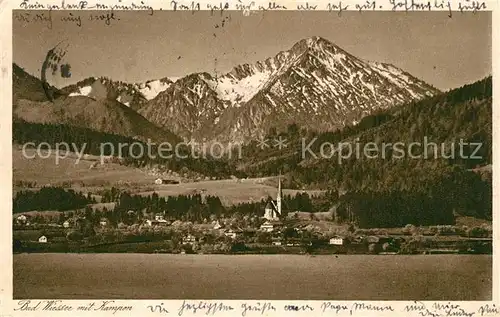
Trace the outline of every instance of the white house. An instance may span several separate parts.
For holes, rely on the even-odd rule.
[[[343,245],[344,241],[343,238],[339,237],[334,237],[330,239],[329,242],[330,245]]]
[[[148,219],[145,221],[146,225],[151,227],[156,226],[167,226],[171,223],[163,218],[163,216],[159,216],[157,215],[156,214],[155,219]]]
[[[267,221],[260,226],[260,230],[264,231],[265,232],[273,232],[274,230],[274,225],[269,221]]]
[[[160,226],[166,226],[170,224],[170,222],[164,219],[164,215],[159,213],[155,215],[154,224]]]
[[[214,225],[213,229],[216,230],[221,229],[223,227],[218,220],[217,220]]]
[[[45,236],[41,236],[38,240],[39,243],[47,243],[47,237]]]
[[[194,243],[196,242],[196,237],[194,235],[190,234],[189,234],[182,239],[183,244]]]
[[[19,225],[27,225],[29,224],[28,219],[25,215],[18,215],[20,216],[16,217],[16,223]]]
[[[236,239],[238,235],[240,232],[230,229],[226,231],[225,230],[224,235],[232,239]]]
[[[161,214],[156,214],[155,216],[155,220],[158,221],[165,221],[164,218],[165,217]]]
[[[282,242],[280,238],[272,238],[272,244],[276,246],[281,246],[282,244]]]
[[[157,225],[162,226],[166,226],[170,225],[170,222],[164,219],[158,219],[160,220],[155,220],[157,221]]]

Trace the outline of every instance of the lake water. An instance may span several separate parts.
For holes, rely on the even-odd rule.
[[[299,255],[180,255],[158,254],[15,254],[13,258],[14,298],[101,299],[207,299],[342,300],[492,300],[492,256],[488,255],[338,255],[317,256]]]

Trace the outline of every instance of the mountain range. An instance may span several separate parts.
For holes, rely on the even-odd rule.
[[[99,78],[91,77],[59,90],[54,104],[44,99],[41,82],[14,65],[14,114],[27,121],[38,122],[56,122],[91,127],[101,131],[141,138],[172,139],[176,135],[183,139],[189,139],[228,142],[245,142],[264,136],[272,128],[282,130],[292,123],[309,130],[322,131],[333,130],[357,123],[363,117],[375,111],[396,106],[439,94],[437,89],[392,65],[362,60],[350,54],[334,44],[320,37],[312,37],[298,42],[290,49],[260,62],[238,65],[226,74],[218,76],[202,72],[191,74],[174,81],[166,77],[141,83],[126,83],[103,77]]]
[[[377,109],[389,107],[436,94],[438,90],[393,66],[385,64],[362,61],[322,38],[314,37],[299,42],[290,49],[264,61],[252,65],[246,64],[240,65],[221,77],[215,77],[206,73],[192,74],[178,80],[139,110],[150,121],[161,126],[168,126],[176,133],[185,138],[199,139],[204,138],[232,142],[242,142],[261,137],[272,127],[283,130],[289,123],[297,123],[300,127],[318,130],[330,130],[349,125]]]
[[[29,122],[40,123],[63,124],[92,129],[99,131],[131,137],[141,140],[168,141],[172,143],[180,143],[181,139],[170,131],[156,126],[132,109],[117,100],[115,96],[109,95],[105,96],[95,93],[104,91],[97,89],[91,91],[96,95],[85,96],[75,95],[66,92],[72,88],[65,88],[58,90],[54,87],[48,88],[55,92],[56,99],[51,102],[47,99],[41,80],[27,73],[20,67],[14,64],[13,69],[13,117]],[[97,83],[92,87],[98,87]]]

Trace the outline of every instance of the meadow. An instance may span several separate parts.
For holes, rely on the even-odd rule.
[[[154,182],[157,177],[142,169],[120,165],[116,163],[108,162],[99,165],[99,156],[87,155],[79,160],[75,153],[68,154],[67,158],[61,159],[57,165],[55,152],[46,158],[37,157],[33,159],[26,158],[18,147],[13,146],[13,168],[14,192],[27,189],[23,186],[16,186],[16,182],[30,182],[36,184],[34,190],[42,186],[63,186],[85,193],[90,192],[94,193],[102,189],[114,187],[135,194],[147,196],[155,192],[161,197],[198,194],[218,196],[225,206],[246,202],[257,202],[269,196],[276,197],[276,186],[275,181],[265,178],[243,179],[239,180],[235,179],[207,180],[182,182],[180,178],[174,178],[182,183],[173,185],[156,185]],[[323,190],[293,190],[285,189],[282,194],[294,196],[298,192],[306,192],[312,196],[322,194]],[[35,150],[26,150],[29,156],[35,156]]]

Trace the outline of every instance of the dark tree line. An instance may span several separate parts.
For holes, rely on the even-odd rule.
[[[261,201],[244,203],[228,206],[224,206],[219,197],[209,195],[202,197],[200,194],[159,197],[157,193],[147,196],[135,195],[125,192],[118,194],[114,194],[117,203],[114,209],[110,211],[106,210],[105,215],[114,225],[122,222],[126,224],[131,224],[140,222],[144,217],[152,218],[157,214],[162,214],[166,219],[196,222],[202,222],[209,219],[213,216],[217,218],[227,217],[231,217],[236,214],[254,216],[263,216],[268,199],[262,199]],[[283,211],[302,211],[306,212],[327,211],[332,202],[331,197],[338,197],[331,193],[327,194],[311,197],[306,193],[298,193],[294,196],[284,195],[283,200]]]
[[[438,179],[424,187],[405,190],[365,191],[350,192],[340,198],[335,213],[335,220],[339,222],[356,222],[361,228],[378,227],[401,227],[408,224],[419,225],[450,225],[455,223],[455,215],[458,214],[492,220],[492,183],[483,181],[477,173],[467,172],[456,168],[448,171]]]
[[[95,202],[90,195],[85,196],[84,194],[78,193],[71,189],[67,190],[59,187],[43,187],[38,191],[21,191],[17,193],[13,200],[13,212],[18,213],[36,210],[53,210],[62,211],[76,209],[80,209],[90,203]]]

